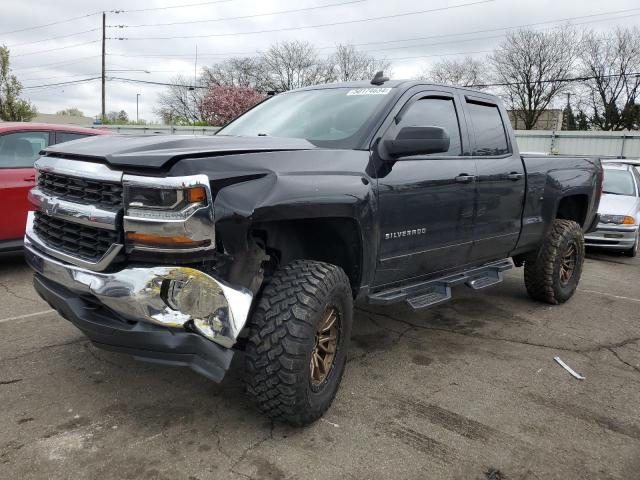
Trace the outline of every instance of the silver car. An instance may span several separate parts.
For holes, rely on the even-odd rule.
[[[599,208],[600,220],[596,230],[585,236],[585,246],[599,247],[621,251],[630,256],[636,256],[639,242],[640,192],[640,173],[632,164],[607,161],[603,163],[604,173],[603,191]]]

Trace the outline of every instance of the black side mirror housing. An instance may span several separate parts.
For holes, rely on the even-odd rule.
[[[450,144],[450,138],[447,130],[441,127],[433,126],[418,127],[412,126],[402,127],[395,139],[391,140],[384,140],[381,146],[382,148],[381,157],[394,161],[406,157],[447,152]]]

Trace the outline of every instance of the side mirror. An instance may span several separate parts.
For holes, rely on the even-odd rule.
[[[405,157],[423,154],[443,153],[448,151],[450,143],[450,138],[447,130],[441,127],[433,126],[418,127],[408,126],[401,129],[394,140],[384,140],[381,145],[383,150],[381,157],[396,160],[400,157]]]

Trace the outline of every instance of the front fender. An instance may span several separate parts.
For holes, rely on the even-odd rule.
[[[321,173],[313,174],[305,172],[281,174],[270,173],[261,178],[225,187],[217,195],[214,204],[217,234],[223,243],[225,250],[232,254],[238,254],[248,249],[249,232],[253,224],[273,221],[329,218],[339,217],[353,219],[358,226],[362,248],[363,281],[369,278],[375,266],[375,230],[374,214],[376,206],[372,183],[364,174],[354,173]]]

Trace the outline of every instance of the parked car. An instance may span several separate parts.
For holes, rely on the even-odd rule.
[[[634,163],[627,163],[624,159],[618,162],[610,161],[603,162],[604,174],[603,192],[599,208],[600,219],[596,230],[585,236],[585,245],[620,251],[633,258],[637,255],[639,243],[640,195],[640,174]]]
[[[212,137],[155,136],[93,139],[48,147],[36,164],[40,182],[29,194],[37,210],[29,215],[25,251],[38,294],[98,346],[164,364],[187,366],[217,382],[223,378],[236,351],[244,351],[247,391],[265,414],[300,426],[318,419],[332,402],[345,368],[355,300],[375,305],[405,302],[416,311],[451,299],[451,285],[466,284],[476,290],[500,283],[504,270],[524,265],[526,288],[533,299],[557,305],[571,299],[580,279],[584,255],[583,233],[595,224],[603,173],[597,157],[521,156],[506,112],[497,97],[481,92],[414,81],[390,81],[378,75],[372,81],[315,86],[276,95],[236,119]],[[86,196],[75,196],[78,185],[88,185]]]
[[[41,150],[51,145],[87,137],[107,133],[103,130],[52,124],[28,123],[0,123],[0,204],[4,206],[4,210],[0,224],[0,252],[18,250],[22,248],[27,214],[30,208],[27,198],[28,191],[35,185],[35,171],[33,165]]]

